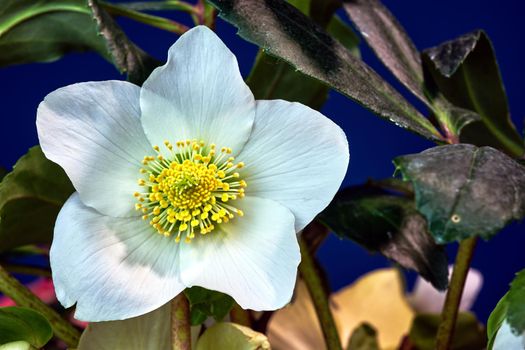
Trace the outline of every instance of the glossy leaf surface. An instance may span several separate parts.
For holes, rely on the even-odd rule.
[[[525,214],[525,168],[503,153],[490,147],[478,147],[465,144],[458,144],[431,148],[420,153],[398,157],[393,161],[404,178],[412,182],[415,190],[417,208],[427,219],[431,233],[438,243],[457,241],[474,236],[480,236],[488,240],[512,220],[520,220]]]

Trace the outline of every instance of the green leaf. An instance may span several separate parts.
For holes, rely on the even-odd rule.
[[[413,107],[396,91],[369,67],[350,53],[345,47],[298,10],[281,0],[258,1],[254,0],[210,0],[220,11],[223,18],[237,26],[242,37],[260,46],[274,56],[282,58],[304,74],[317,79],[360,103],[382,117],[432,140],[440,140],[441,136],[434,126]]]
[[[414,269],[423,277],[431,282],[437,289],[444,290],[448,284],[448,264],[447,257],[443,248],[437,245],[427,231],[427,224],[423,216],[416,211],[413,199],[408,197],[395,195],[388,191],[365,185],[351,187],[339,192],[329,206],[319,215],[319,219],[340,237],[353,240],[367,249],[374,252],[379,252],[406,268]]]
[[[110,61],[103,38],[99,36],[89,8],[83,0],[2,0],[0,4],[0,59],[0,66],[34,62],[47,62],[56,60],[68,52],[94,50]]]
[[[264,334],[254,331],[246,327],[232,323],[217,323],[206,330],[202,336],[198,340],[196,346],[196,350],[209,350],[224,349],[247,350],[270,350],[270,344],[267,338]]]
[[[249,76],[247,79],[247,83],[256,99],[282,99],[293,102],[299,102],[318,110],[323,106],[328,96],[329,87],[315,80],[304,75],[297,71],[286,62],[259,51],[255,63]]]
[[[486,344],[486,339],[483,327],[477,320],[474,314],[467,312],[463,312],[458,314],[454,335],[450,349],[453,350],[475,350],[484,349]],[[420,314],[415,317],[409,335],[409,341],[417,350],[434,350],[437,332],[440,322],[440,315],[436,314]]]
[[[74,189],[67,176],[59,166],[45,158],[39,146],[35,146],[15,164],[13,171],[6,176],[0,184],[0,252],[28,244],[47,243],[51,241],[54,224],[58,213],[65,200],[73,193]]]
[[[377,332],[372,326],[367,323],[363,323],[357,328],[353,332],[350,337],[348,345],[346,348],[348,350],[380,350],[377,338]]]
[[[487,324],[487,334],[488,342],[487,349],[490,350],[492,349],[498,331],[505,321],[507,314],[508,307],[507,294],[498,302],[495,308],[490,315]]]
[[[360,52],[359,47],[360,39],[350,27],[338,16],[334,16],[330,21],[326,29],[329,34],[337,40],[353,54],[356,58],[360,58]]]
[[[505,151],[514,156],[521,156],[525,151],[525,147],[521,138],[510,118],[507,100],[493,48],[488,36],[482,31],[476,31],[424,51],[423,58],[424,65],[427,72],[427,82],[430,90],[441,92],[450,102],[459,107],[476,112],[481,116],[482,121],[470,124],[461,132],[461,141],[471,143],[481,146],[488,145]]]
[[[478,147],[465,144],[458,144],[435,147],[416,154],[398,157],[394,161],[397,168],[403,174],[404,178],[410,180],[413,184],[416,195],[416,207],[427,219],[430,231],[438,243],[443,243],[465,239],[469,237],[478,236],[489,239],[513,219],[521,219],[525,214],[525,168],[503,153],[490,147]]]
[[[4,308],[0,308],[0,345],[13,342],[24,341],[35,347],[40,348],[44,346],[49,341],[53,335],[52,328],[45,318],[39,313],[28,308],[16,307],[6,307]]]
[[[350,0],[344,2],[343,7],[364,38],[379,58],[401,83],[402,83],[415,95],[422,101],[431,107],[431,105],[425,95],[423,70],[420,55],[414,44],[407,34],[402,26],[386,7],[378,0]]]
[[[475,112],[462,108],[456,106],[452,104],[441,95],[440,94],[432,98],[434,107],[433,112],[436,118],[441,124],[451,143],[458,143],[459,141],[458,135],[463,131],[464,127],[473,123],[481,121],[481,117]]]
[[[521,270],[523,271],[518,272],[515,277],[511,284],[510,289],[506,296],[506,302],[508,303],[507,314],[507,320],[511,327],[514,334],[521,334],[525,332],[525,270]]]
[[[97,0],[86,0],[91,11],[98,30],[104,39],[109,53],[112,60],[121,73],[127,73],[129,81],[141,86],[150,74],[160,63],[130,41],[122,30],[109,14],[98,4]]]
[[[201,325],[208,317],[212,317],[217,321],[221,321],[226,316],[233,306],[234,300],[228,295],[215,291],[208,290],[204,288],[195,286],[185,290],[185,294],[188,299],[190,304],[191,320],[191,325]]]
[[[249,76],[247,82],[256,99],[283,99],[289,101],[302,103],[314,109],[319,110],[326,101],[328,97],[329,87],[324,84],[301,73],[294,68],[289,63],[269,55],[261,50],[257,55],[255,63]],[[333,16],[328,25],[328,31],[355,55],[359,58],[360,52],[358,47],[359,43],[359,39],[350,27],[343,22],[339,17]],[[301,9],[304,13],[308,12],[310,5],[310,1],[293,1],[292,4]]]

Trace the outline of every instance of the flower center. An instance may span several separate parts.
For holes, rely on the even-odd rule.
[[[178,243],[183,235],[188,243],[195,237],[195,233],[206,234],[214,230],[216,224],[226,223],[236,215],[243,216],[243,212],[227,202],[244,197],[244,189],[247,185],[236,170],[244,167],[243,161],[235,164],[231,148],[224,147],[217,151],[214,143],[208,146],[202,141],[190,140],[175,142],[175,147],[168,141],[163,142],[167,150],[164,156],[158,146],[153,146],[157,156],[146,156],[143,160],[144,167],[139,170],[143,177],[137,181],[139,185],[145,187],[145,191],[133,193],[138,201],[134,208],[143,212],[142,218],[148,222],[157,232],[166,236],[171,236],[174,230],[177,234],[175,239]]]

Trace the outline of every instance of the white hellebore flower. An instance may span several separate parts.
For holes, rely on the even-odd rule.
[[[283,307],[291,298],[300,257],[296,234],[330,202],[345,176],[349,157],[347,140],[341,129],[321,114],[303,105],[280,100],[256,101],[241,77],[235,57],[212,31],[204,27],[196,27],[185,34],[170,48],[167,63],[153,72],[142,87],[121,81],[90,82],[71,85],[51,92],[39,106],[37,120],[39,139],[46,156],[63,167],[77,191],[66,202],[57,219],[50,256],[57,297],[66,308],[76,303],[76,317],[81,320],[98,321],[124,319],[147,313],[166,303],[187,287],[196,285],[230,294],[243,309],[268,310]]]

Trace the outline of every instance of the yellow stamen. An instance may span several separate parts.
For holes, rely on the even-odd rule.
[[[247,185],[238,172],[230,173],[234,169],[241,169],[245,167],[244,161],[235,164],[232,149],[227,147],[220,148],[220,154],[215,144],[206,145],[202,140],[182,140],[174,143],[177,148],[173,150],[173,144],[166,139],[163,143],[169,152],[161,151],[159,146],[153,146],[156,156],[146,156],[142,159],[144,165],[139,172],[144,176],[138,180],[138,184],[145,187],[144,191],[132,193],[138,202],[134,208],[144,213],[142,220],[149,220],[150,225],[160,234],[168,237],[174,234],[176,243],[182,239],[189,244],[196,234],[206,235],[214,230],[216,224],[225,224],[236,216],[241,217],[244,213],[229,203],[244,197],[244,189]]]

